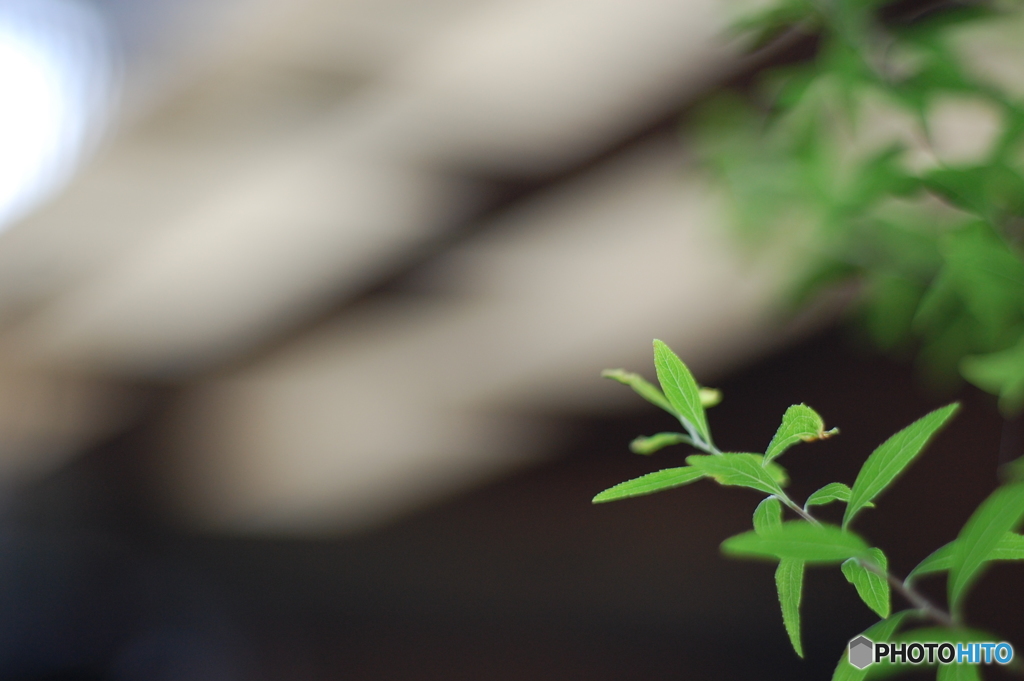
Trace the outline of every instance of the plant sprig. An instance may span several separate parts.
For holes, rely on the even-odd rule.
[[[1024,411],[1024,101],[994,68],[982,69],[977,38],[1003,40],[1020,31],[1021,1],[899,3],[881,0],[776,0],[735,27],[755,45],[788,41],[794,33],[817,38],[812,59],[761,71],[751,92],[724,91],[707,103],[696,123],[702,158],[729,191],[736,220],[748,236],[798,227],[802,230],[799,280],[793,286],[792,303],[799,304],[824,287],[845,281],[858,281],[857,317],[866,333],[883,351],[916,351],[920,365],[933,380],[952,381],[958,376],[999,397],[1000,407],[1007,416]],[[943,119],[956,113],[980,116],[976,131],[991,125],[991,135],[979,134],[973,148],[964,132],[957,133],[961,154],[949,152],[952,133],[942,138]]]
[[[1024,481],[1019,474],[993,492],[971,516],[955,540],[929,555],[902,581],[889,570],[886,555],[849,528],[860,511],[866,508],[900,476],[960,408],[956,402],[930,412],[888,438],[867,457],[851,487],[835,481],[812,493],[801,507],[784,491],[789,475],[775,460],[797,443],[824,440],[839,432],[825,429],[824,420],[809,405],[792,405],[784,414],[779,427],[764,453],[722,452],[713,443],[705,409],[721,399],[720,393],[700,388],[688,368],[662,341],[653,341],[660,389],[636,374],[615,370],[602,374],[633,387],[639,394],[676,417],[686,433],[664,433],[633,441],[633,449],[647,455],[667,445],[686,444],[704,453],[686,456],[686,465],[657,471],[616,485],[593,497],[596,504],[682,487],[707,477],[724,486],[742,486],[766,495],[753,511],[753,530],[725,539],[721,548],[726,555],[777,561],[776,582],[785,628],[796,653],[803,658],[800,627],[803,575],[807,565],[838,565],[863,602],[883,619],[863,634],[889,638],[912,616],[929,621],[956,637],[971,631],[962,624],[962,605],[968,592],[990,560],[1024,560],[1024,536],[1014,533],[1024,520]],[[915,578],[948,570],[950,612],[933,603],[916,589]],[[841,526],[819,521],[808,509],[837,501],[847,505]],[[849,664],[844,653],[833,679],[863,679],[865,673]],[[894,614],[890,611],[892,590],[901,595],[912,607]],[[783,506],[789,508],[799,519],[785,520]],[[911,636],[926,629],[911,630],[899,636]]]

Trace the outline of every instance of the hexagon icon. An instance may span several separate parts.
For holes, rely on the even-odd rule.
[[[863,669],[873,663],[873,642],[863,636],[859,636],[849,642],[849,660],[852,665],[858,669]]]

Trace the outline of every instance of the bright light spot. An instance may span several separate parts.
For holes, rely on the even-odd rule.
[[[66,181],[82,153],[94,144],[111,97],[113,73],[110,45],[100,17],[84,4],[67,0],[27,0],[0,3],[0,230],[22,216]]]
[[[8,30],[0,33],[0,90],[3,94],[4,104],[0,111],[0,222],[39,192],[55,159],[59,157],[67,144],[64,118],[72,118],[69,103],[61,85],[59,67],[48,54]]]

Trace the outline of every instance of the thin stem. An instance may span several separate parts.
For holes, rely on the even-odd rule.
[[[690,431],[690,436],[688,439],[687,443],[696,448],[709,454],[718,455],[722,455],[722,452],[713,443],[705,442],[701,437],[697,436],[694,432]]]
[[[781,501],[804,519],[814,525],[820,525],[820,522],[811,515],[804,509],[794,502],[783,492],[776,495]]]
[[[948,613],[935,605],[912,587],[871,561],[858,558],[857,562],[866,569],[886,579],[893,589],[899,593],[924,615],[941,625],[952,628],[957,624]],[[820,525],[819,521],[803,508],[796,504],[784,493],[779,498],[805,520],[815,525]]]
[[[858,559],[858,563],[868,570],[886,579],[892,588],[900,594],[921,612],[941,625],[951,628],[955,626],[955,622],[949,614],[934,604],[918,592],[887,571],[870,561]]]
[[[872,562],[858,558],[857,561],[866,569],[886,579],[893,589],[901,595],[924,615],[945,627],[955,627],[956,623],[948,613],[935,605],[912,587]],[[798,515],[809,523],[817,526],[822,524],[803,507],[796,503],[784,492],[780,490],[775,496]],[[715,445],[702,439],[691,432],[690,445],[707,453],[721,455],[722,453]]]

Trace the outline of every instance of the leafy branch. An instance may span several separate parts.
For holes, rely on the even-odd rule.
[[[974,634],[961,622],[964,598],[990,560],[1024,560],[1024,536],[1014,532],[1024,520],[1024,464],[1010,470],[1016,473],[980,505],[964,526],[957,539],[932,553],[902,581],[889,570],[886,555],[849,528],[859,513],[865,509],[897,479],[960,408],[958,402],[934,410],[891,436],[868,456],[851,487],[835,481],[812,493],[801,507],[784,491],[789,475],[776,460],[796,444],[826,439],[838,433],[837,429],[826,430],[822,416],[806,405],[793,405],[785,411],[780,426],[763,453],[722,452],[713,443],[705,409],[721,400],[721,393],[700,387],[685,364],[662,341],[654,340],[654,354],[660,389],[636,374],[614,369],[602,374],[632,387],[639,395],[676,417],[686,433],[667,432],[633,441],[633,451],[647,455],[668,446],[685,444],[704,453],[687,455],[684,466],[660,470],[614,486],[593,497],[596,504],[664,491],[708,478],[722,485],[744,487],[766,495],[753,511],[753,529],[724,540],[721,550],[728,555],[777,561],[776,582],[785,629],[797,654],[803,657],[800,629],[800,607],[805,566],[839,564],[842,572],[864,603],[883,619],[864,634],[888,639],[911,618],[929,620],[953,637]],[[916,577],[948,571],[948,611],[930,601],[916,587]],[[835,502],[846,503],[841,526],[820,522],[808,509]],[[850,665],[844,654],[833,679],[862,679],[866,673]],[[891,608],[891,591],[899,593],[912,607],[894,614]],[[784,507],[790,509],[799,519],[784,520]],[[900,635],[909,636],[932,630],[919,628]]]
[[[860,282],[857,316],[870,337],[885,351],[916,351],[922,368],[937,381],[960,376],[1000,398],[1000,407],[1007,416],[1024,410],[1024,101],[969,57],[965,42],[993,36],[1021,41],[1020,1],[889,3],[878,0],[777,0],[736,27],[757,46],[791,42],[794,35],[815,35],[817,48],[812,60],[764,70],[752,91],[724,93],[708,103],[698,121],[703,158],[730,191],[738,223],[752,236],[792,229],[802,233],[801,275],[791,291],[794,305],[836,282]],[[951,107],[992,129],[958,155],[941,149],[941,119]]]

